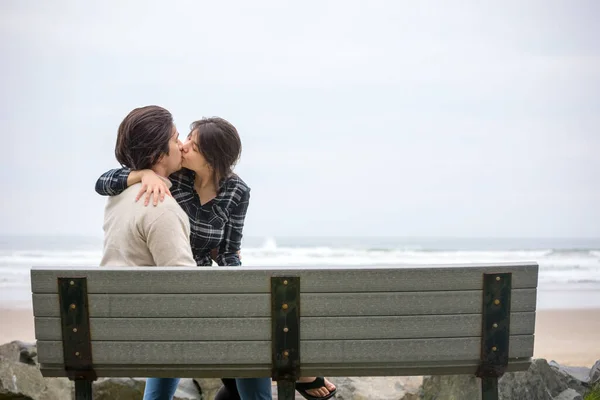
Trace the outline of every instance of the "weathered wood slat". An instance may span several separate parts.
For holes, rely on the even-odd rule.
[[[165,317],[177,318],[230,317],[268,317],[270,313],[270,296],[262,294],[202,294],[198,295],[170,294],[117,294],[113,295],[93,294],[89,296],[90,318],[105,317],[119,318],[132,317],[160,318]],[[355,293],[301,294],[302,317],[321,316],[391,316],[433,314],[471,314],[480,313],[482,308],[482,291],[448,291],[444,292]],[[38,317],[59,317],[58,294],[33,294],[34,315]],[[511,309],[515,312],[535,311],[536,303],[536,289],[518,289],[512,291]]]
[[[303,376],[315,376],[324,375],[329,377],[336,376],[415,376],[426,375],[475,374],[478,364],[477,360],[459,362],[457,361],[450,362],[390,363],[347,363],[342,365],[310,364],[304,364],[301,371]],[[147,365],[139,366],[97,365],[95,370],[99,377],[170,377],[175,376],[184,378],[225,377],[264,377],[271,376],[271,366],[265,364],[229,366],[215,365],[180,364],[176,365]],[[40,368],[44,377],[66,377],[64,367],[60,364],[42,364]],[[510,372],[527,370],[531,363],[531,359],[510,359],[506,372]]]
[[[90,322],[93,341],[195,341],[199,340],[206,341],[216,340],[223,341],[271,340],[271,320],[267,318],[92,318]],[[300,331],[302,340],[394,339],[413,338],[473,337],[481,335],[481,314],[462,314],[460,315],[443,315],[388,317],[302,317]],[[36,339],[46,341],[60,341],[62,337],[60,318],[52,317],[39,317],[35,319]],[[535,312],[517,312],[511,314],[510,334],[515,335],[533,335],[535,322]]]
[[[359,340],[351,340],[301,341],[301,363],[322,363],[328,359],[327,364],[334,365],[346,363],[368,363],[423,362],[465,360],[478,360],[480,352],[480,338],[445,338],[441,339]],[[162,364],[268,364],[271,359],[271,341],[216,342],[112,342],[92,341],[92,353],[94,364],[120,364],[125,365]],[[62,341],[38,341],[38,358],[40,363],[57,364],[63,361]],[[510,336],[509,358],[531,358],[533,353],[533,335],[528,335]]]
[[[482,289],[481,274],[496,272],[513,272],[512,283],[514,289],[537,287],[538,265],[532,262],[527,263],[470,264],[428,267],[424,266],[407,266],[315,267],[298,269],[271,267],[230,267],[226,268],[214,267],[195,268],[167,267],[137,267],[117,268],[97,267],[52,269],[35,266],[31,271],[32,293],[56,293],[56,278],[60,276],[88,277],[88,293],[269,293],[269,277],[275,275],[301,276],[303,291],[315,293],[364,292],[466,290]]]

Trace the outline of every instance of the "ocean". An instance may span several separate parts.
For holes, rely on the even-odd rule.
[[[538,287],[538,309],[600,308],[600,239],[516,238],[492,238],[462,239],[450,238],[302,237],[249,237],[244,239],[242,251],[242,263],[249,266],[313,267],[353,265],[384,265],[392,267],[421,266],[440,264],[534,261],[540,265]],[[100,262],[102,247],[102,238],[79,237],[1,236],[0,241],[0,307],[29,306],[31,302],[29,272],[31,266],[95,266]]]

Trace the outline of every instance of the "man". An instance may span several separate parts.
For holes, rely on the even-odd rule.
[[[160,207],[145,207],[142,202],[136,202],[135,198],[140,189],[141,182],[129,187],[119,195],[109,197],[105,209],[104,232],[104,250],[100,266],[197,266],[191,253],[189,218],[173,198],[167,195]],[[182,146],[170,112],[162,107],[154,106],[147,106],[135,109],[128,114],[119,126],[115,152],[116,158],[121,164],[134,170],[151,169],[163,179],[169,188],[172,184],[166,177],[181,168],[181,156]]]
[[[101,266],[197,266],[191,251],[189,217],[171,196],[165,196],[161,205],[154,207],[147,207],[143,202],[135,201],[142,184],[137,183],[130,186],[119,194],[112,195],[108,198],[105,213],[104,229],[105,233],[104,249]],[[172,115],[163,108],[156,106],[148,106],[132,110],[119,126],[115,152],[117,160],[124,166],[134,171],[152,170],[163,179],[168,188],[172,187],[168,176],[180,169],[182,160],[181,154],[183,145],[178,139],[178,133],[174,125]],[[144,400],[171,400],[179,381],[179,378],[149,378],[146,383]],[[247,381],[267,381],[267,390],[252,392],[257,383],[251,382],[248,386],[247,395],[262,399],[271,398],[270,380],[267,378],[247,379]]]
[[[140,188],[141,182],[131,186],[117,196],[109,196],[105,210],[104,231],[104,249],[100,266],[196,266],[191,250],[189,239],[190,231],[189,218],[173,198],[167,196],[159,207],[147,207],[141,202],[136,202],[135,198]],[[171,186],[168,176],[181,168],[181,156],[182,146],[170,112],[158,106],[147,106],[135,109],[128,114],[119,126],[115,152],[117,160],[123,165],[135,170],[150,169],[164,179],[167,186]],[[148,379],[144,395],[144,400],[160,400],[171,399],[179,381],[178,379],[166,379],[159,385],[160,379]]]

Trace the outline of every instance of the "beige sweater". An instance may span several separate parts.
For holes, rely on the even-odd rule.
[[[156,208],[151,202],[148,206],[144,206],[143,198],[135,203],[135,198],[141,187],[139,183],[131,186],[119,195],[108,198],[105,210],[104,230],[105,234],[103,255],[100,266],[196,266],[192,253],[189,239],[190,233],[189,218],[173,198],[166,196],[163,203],[159,202]],[[170,188],[171,183],[165,179]]]

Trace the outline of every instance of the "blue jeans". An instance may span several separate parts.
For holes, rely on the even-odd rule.
[[[271,378],[236,378],[236,383],[240,396],[242,400],[272,400]],[[143,400],[172,400],[174,394],[177,388],[180,378],[147,378]]]

